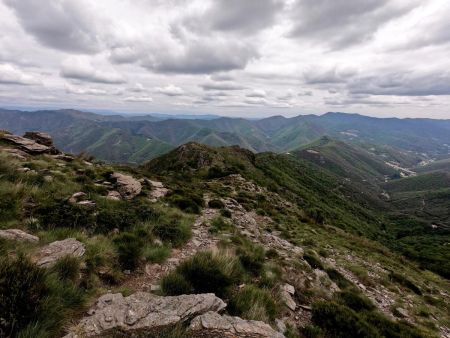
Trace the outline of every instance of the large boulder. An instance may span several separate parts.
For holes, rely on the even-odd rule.
[[[135,179],[131,176],[119,173],[114,173],[110,176],[115,182],[117,190],[124,199],[131,199],[140,194],[142,187],[141,183]]]
[[[246,320],[236,317],[221,315],[216,312],[208,312],[193,319],[189,327],[189,331],[192,337],[201,338],[214,338],[218,337],[229,338],[284,338],[284,335],[272,329],[270,325],[260,321]]]
[[[24,134],[24,138],[30,139],[33,140],[39,144],[44,145],[49,147],[53,147],[53,141],[52,137],[48,134],[43,132],[33,131],[35,132],[27,132]]]
[[[99,298],[97,302],[89,312],[90,316],[83,319],[76,327],[72,328],[66,338],[91,337],[102,337],[109,333],[117,331],[132,333],[144,333],[150,335],[163,329],[190,320],[195,317],[210,311],[221,311],[227,306],[224,302],[213,294],[181,295],[182,296],[165,297],[157,296],[150,293],[139,292],[125,298],[122,294],[107,294]]]
[[[79,257],[83,256],[85,252],[85,248],[84,244],[80,242],[73,238],[68,238],[68,239],[53,242],[46,246],[42,248],[34,255],[33,259],[38,266],[46,268],[52,267],[58,260],[66,256]]]
[[[9,229],[5,230],[0,230],[0,238],[1,238],[23,242],[33,242],[35,243],[39,241],[38,237],[27,233],[21,230],[17,229]]]
[[[40,144],[33,140],[15,135],[9,134],[0,134],[0,140],[8,143],[13,145],[26,153],[34,155],[48,153],[53,153],[53,148],[45,145]]]

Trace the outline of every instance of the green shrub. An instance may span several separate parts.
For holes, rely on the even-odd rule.
[[[45,300],[50,295],[50,291],[46,283],[46,275],[45,271],[37,267],[23,257],[19,257],[16,261],[7,259],[0,261],[0,336],[7,337],[14,337],[22,330],[42,315],[45,307]]]
[[[177,207],[181,210],[190,213],[199,214],[204,204],[204,201],[202,197],[198,195],[179,190],[176,190],[173,194],[168,197],[169,202],[173,205]]]
[[[307,325],[302,329],[302,333],[304,337],[309,338],[320,338],[324,337],[324,333],[323,332],[319,327],[311,325]]]
[[[225,217],[226,218],[231,218],[232,216],[232,214],[230,210],[226,209],[221,209],[220,212],[221,216]]]
[[[243,267],[249,272],[254,275],[258,276],[262,271],[264,267],[265,257],[265,251],[263,247],[259,245],[256,245],[248,241],[245,241],[245,244],[238,247],[237,252],[240,261]]]
[[[145,255],[146,260],[151,262],[160,264],[164,262],[170,256],[171,250],[169,247],[163,245],[161,246],[150,246],[145,248],[144,257]]]
[[[40,224],[43,224],[48,229],[60,227],[67,228],[76,228],[95,229],[96,223],[95,213],[91,209],[64,201],[59,201],[51,200],[39,206],[34,212],[36,217],[40,220]]]
[[[161,284],[161,289],[164,294],[169,296],[185,294],[189,294],[193,292],[193,288],[191,284],[187,281],[183,275],[177,272],[172,272],[162,278]]]
[[[373,311],[371,312],[367,312],[362,315],[366,322],[370,324],[374,329],[378,331],[381,336],[391,338],[423,338],[428,337],[423,334],[417,329],[404,322],[395,322],[389,319],[380,313]]]
[[[319,269],[324,270],[324,267],[321,261],[320,260],[314,253],[310,252],[306,252],[303,256],[303,257],[313,269]]]
[[[60,330],[66,319],[70,318],[70,312],[79,310],[84,303],[84,292],[70,281],[64,281],[55,273],[39,268],[24,257],[20,256],[15,260],[7,258],[0,261],[0,337],[46,337],[50,338],[60,336]]]
[[[58,260],[55,265],[50,270],[57,275],[60,280],[65,281],[70,281],[75,282],[79,278],[80,268],[80,262],[76,257],[67,256]]]
[[[357,312],[364,311],[370,311],[375,309],[375,307],[371,300],[365,296],[351,291],[343,291],[336,294],[337,301],[350,308]]]
[[[214,218],[211,222],[210,232],[213,233],[219,233],[225,231],[231,231],[233,228],[233,224],[229,223],[231,222],[226,222],[221,216]]]
[[[326,273],[328,274],[329,278],[337,284],[339,288],[344,289],[353,286],[352,282],[348,281],[340,272],[335,269],[331,268],[327,268],[329,269],[325,269]]]
[[[189,240],[191,236],[191,229],[189,225],[182,221],[176,218],[165,218],[167,219],[162,219],[154,226],[153,231],[154,235],[160,238],[162,241],[171,243],[173,246],[178,247],[180,246]]]
[[[389,279],[392,281],[396,282],[401,285],[409,289],[418,295],[422,295],[422,292],[420,288],[416,285],[411,280],[404,276],[398,273],[391,271],[389,275]]]
[[[144,243],[142,238],[133,233],[126,232],[121,234],[116,238],[114,240],[117,249],[119,260],[119,262],[123,269],[135,270],[138,265],[143,253],[143,247]]]
[[[228,309],[232,315],[240,316],[246,319],[269,322],[274,320],[278,313],[278,305],[269,291],[258,288],[252,285],[248,285],[243,288],[233,295],[229,302]]]
[[[221,209],[225,207],[225,205],[221,200],[217,199],[213,199],[208,202],[208,206],[211,208],[216,209]]]
[[[375,329],[358,316],[358,314],[352,310],[344,306],[331,302],[318,302],[313,304],[312,315],[312,322],[326,331],[329,336],[342,338],[355,337],[376,338],[381,337]]]
[[[239,282],[242,275],[242,270],[237,260],[233,257],[222,254],[215,255],[209,252],[200,252],[191,258],[181,263],[177,268],[174,273],[182,276],[187,283],[186,285],[192,286],[191,293],[214,293],[220,297],[225,295],[230,286]]]

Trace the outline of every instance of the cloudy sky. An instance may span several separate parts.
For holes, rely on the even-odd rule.
[[[375,116],[450,118],[450,1],[446,0],[95,0],[0,0],[0,106],[95,109],[111,110],[121,112],[214,113],[223,115],[252,117],[279,114],[288,116],[333,111],[355,112]]]

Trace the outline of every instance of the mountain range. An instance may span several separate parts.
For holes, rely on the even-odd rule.
[[[196,142],[212,146],[222,146],[237,145],[255,152],[271,151],[280,153],[293,151],[324,136],[361,146],[388,157],[397,157],[396,162],[402,163],[400,157],[409,162],[414,155],[417,163],[424,159],[446,159],[450,152],[450,120],[375,118],[355,114],[329,113],[320,116],[314,115],[301,115],[290,118],[277,116],[256,120],[236,118],[206,116],[198,119],[183,119],[149,115],[137,116],[103,115],[73,110],[17,111],[2,109],[0,113],[0,127],[20,134],[34,129],[51,133],[57,146],[66,151],[74,153],[85,152],[107,161],[117,162],[140,163],[168,152],[178,146],[188,142]]]

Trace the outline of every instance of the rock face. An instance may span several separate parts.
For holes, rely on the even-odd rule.
[[[170,297],[161,297],[149,293],[139,292],[124,298],[122,294],[107,294],[99,298],[94,307],[88,312],[90,316],[85,318],[75,327],[71,329],[69,334],[64,338],[89,337],[101,337],[108,333],[116,331],[121,331],[130,333],[135,332],[144,332],[150,336],[152,332],[156,332],[164,328],[186,321],[210,311],[218,312],[224,309],[226,305],[221,299],[212,294],[185,295]]]
[[[117,190],[124,199],[131,199],[141,193],[142,187],[141,183],[135,179],[131,176],[118,173],[113,173],[111,177],[115,182]]]
[[[73,238],[69,238],[61,241],[56,241],[40,249],[39,251],[33,258],[37,265],[41,267],[48,268],[52,266],[60,259],[66,256],[80,257],[84,255],[85,251],[85,246],[80,242]]]
[[[272,329],[268,324],[258,321],[244,320],[238,317],[233,317],[225,315],[221,315],[216,312],[209,312],[195,318],[191,323],[189,329],[193,337],[204,338],[213,338],[217,337],[230,338],[283,338],[284,335]]]
[[[0,230],[0,238],[1,238],[23,242],[35,242],[35,243],[39,241],[38,237],[27,233],[21,230],[17,229],[9,229],[5,230]]]
[[[48,147],[53,147],[53,142],[52,137],[48,134],[43,132],[39,132],[35,131],[37,132],[27,132],[24,134],[24,138],[30,139],[33,140],[39,144],[44,145]]]
[[[36,154],[51,153],[53,152],[53,148],[40,144],[33,140],[15,135],[9,134],[4,134],[0,136],[0,139],[17,147],[21,150],[29,154],[36,155]]]

